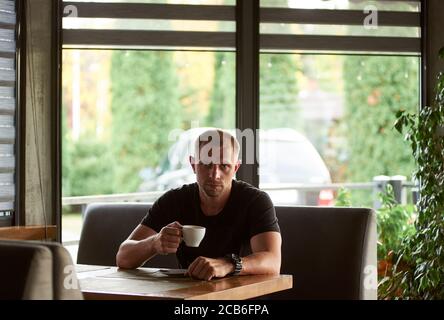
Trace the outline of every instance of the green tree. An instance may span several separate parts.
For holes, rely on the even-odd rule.
[[[71,161],[72,151],[72,143],[69,138],[68,132],[67,121],[67,108],[63,106],[62,111],[62,118],[61,135],[62,155],[61,159],[62,173],[62,196],[66,197],[67,196],[72,196],[71,189],[71,180],[72,176],[71,171],[72,165]]]
[[[299,116],[298,95],[297,77],[296,79],[297,67],[296,61],[294,55],[284,54],[262,54],[260,61],[260,125],[262,129],[266,129],[284,127],[301,130],[302,120]]]
[[[94,135],[84,135],[77,141],[70,145],[68,165],[69,165],[69,179],[70,196],[76,196],[109,194],[113,192],[113,166],[112,155],[108,146],[102,142],[94,138]]]
[[[414,162],[407,143],[400,142],[399,138],[393,129],[396,111],[400,109],[415,111],[418,105],[418,59],[408,57],[386,57],[382,56],[376,57],[350,56],[345,59],[344,70],[346,109],[345,115],[346,133],[348,152],[348,161],[347,178],[351,181],[370,181],[376,175],[404,175],[410,178],[414,168]]]
[[[299,112],[299,108],[297,102],[298,91],[296,74],[297,70],[297,66],[294,55],[268,54],[266,55],[261,55],[260,64],[260,95],[261,121],[260,125],[262,129],[267,129],[281,127],[285,127],[299,129],[302,122],[298,116]],[[212,95],[209,114],[207,118],[207,125],[222,127],[234,127],[233,123],[236,103],[234,90],[235,86],[234,70],[231,66],[235,64],[235,56],[231,53],[216,53],[215,64],[215,72],[214,87]]]
[[[236,91],[235,76],[235,54],[228,52],[215,52],[215,72],[213,90],[210,102],[210,110],[205,125],[222,128],[234,128],[236,98],[235,89]]]
[[[114,192],[136,192],[141,182],[139,174],[142,169],[148,167],[156,167],[169,147],[168,135],[172,129],[180,128],[181,111],[177,89],[177,80],[173,60],[172,53],[157,51],[115,51],[112,57],[111,77],[112,81],[112,139],[113,159],[115,163]]]

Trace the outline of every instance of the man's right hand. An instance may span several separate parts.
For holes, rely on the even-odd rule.
[[[182,233],[182,225],[177,222],[173,222],[162,228],[160,232],[156,235],[154,240],[155,248],[157,254],[165,255],[171,253],[176,253],[181,241]]]

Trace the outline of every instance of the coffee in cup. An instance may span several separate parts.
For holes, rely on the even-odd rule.
[[[192,225],[186,225],[182,226],[182,231],[183,239],[185,243],[188,247],[199,247],[200,244],[205,235],[206,230],[205,227]]]

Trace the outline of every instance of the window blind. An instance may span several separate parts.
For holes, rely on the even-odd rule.
[[[233,50],[236,44],[235,1],[226,0],[222,1],[216,0],[201,1],[207,5],[198,5],[193,1],[180,1],[187,4],[152,3],[166,1],[150,0],[141,3],[134,3],[128,0],[121,2],[63,1],[63,42],[64,48],[131,48],[154,49],[158,48],[179,49],[226,49]]]
[[[390,54],[404,54],[419,55],[421,51],[421,24],[420,1],[392,0],[375,0],[371,1],[353,0],[327,0],[323,1],[281,0],[260,0],[260,14],[261,52],[285,51],[322,52],[332,52]]]
[[[419,55],[421,48],[420,29],[421,25],[420,1],[407,0],[374,0],[370,1],[354,0],[320,0],[314,1],[292,0],[260,0],[260,41],[261,51],[312,51],[386,53],[397,53]],[[235,28],[223,24],[235,22],[235,5],[193,5],[154,3],[108,2],[104,1],[86,2],[64,1],[64,13],[63,40],[65,48],[129,47],[198,48],[218,47],[234,49],[235,45]],[[211,21],[218,21],[222,27],[211,31]],[[367,21],[378,24],[368,29],[363,25]],[[184,24],[176,28],[167,23],[177,21]],[[195,25],[190,27],[185,21],[194,21]],[[163,2],[157,0],[145,2]],[[376,18],[370,20],[371,15]]]
[[[0,0],[0,226],[7,226],[11,225],[15,206],[15,183],[14,179],[15,169],[15,142],[16,134],[15,125],[16,97],[15,91],[16,85],[16,5],[14,0]]]

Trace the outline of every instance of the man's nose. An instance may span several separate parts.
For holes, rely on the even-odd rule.
[[[215,164],[214,163],[211,167],[211,171],[210,173],[212,178],[215,179],[219,179],[221,175],[219,174],[221,173],[220,170],[219,165]]]

